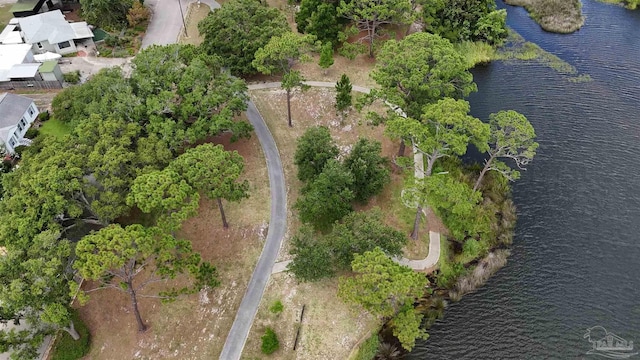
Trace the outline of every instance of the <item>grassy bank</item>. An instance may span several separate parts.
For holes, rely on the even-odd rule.
[[[581,4],[579,0],[505,0],[506,4],[524,7],[530,14],[531,18],[535,20],[544,30],[557,33],[571,33],[576,31],[581,28],[584,23],[584,18],[581,12]]]
[[[625,7],[628,9],[633,10],[637,9],[640,4],[640,0],[598,0],[605,3],[620,5]]]
[[[509,35],[504,45],[499,48],[495,48],[486,43],[480,42],[465,42],[454,44],[457,50],[464,56],[469,68],[479,65],[490,63],[492,61],[522,61],[540,64],[554,70],[560,74],[566,77],[568,81],[575,82],[586,82],[592,80],[589,74],[580,74],[576,68],[567,62],[556,56],[544,50],[534,43],[527,41],[515,31],[510,30]]]

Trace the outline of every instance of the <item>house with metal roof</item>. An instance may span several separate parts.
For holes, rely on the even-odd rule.
[[[25,133],[37,117],[39,113],[38,109],[32,99],[27,97],[10,93],[0,94],[0,142],[4,144],[6,153],[13,154],[17,146],[24,145],[29,145],[31,140],[24,138]]]
[[[17,19],[21,36],[26,44],[31,44],[34,54],[46,53],[47,51],[57,53],[62,55],[77,52],[76,44],[87,41],[91,42],[93,37],[93,33],[86,22],[68,23],[60,10],[57,10]]]

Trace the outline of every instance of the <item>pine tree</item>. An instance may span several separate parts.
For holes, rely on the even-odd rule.
[[[324,69],[325,76],[327,74],[328,68],[332,66],[334,64],[333,53],[333,47],[331,42],[326,42],[322,47],[319,62],[319,66]]]
[[[349,77],[344,73],[339,80],[336,85],[336,108],[338,112],[343,112],[349,108],[352,104],[352,86]]]

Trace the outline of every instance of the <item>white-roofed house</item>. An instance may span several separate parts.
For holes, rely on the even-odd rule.
[[[60,10],[55,10],[48,12],[39,14],[18,19],[19,26],[21,35],[25,43],[32,45],[33,52],[39,54],[49,51],[62,55],[77,52],[77,42],[87,41],[91,41],[94,35],[86,22],[68,23]]]
[[[20,145],[29,145],[31,140],[24,138],[26,132],[37,117],[39,113],[38,109],[33,100],[27,97],[10,93],[4,93],[0,95],[0,140],[3,144],[7,153],[12,154],[15,152],[15,148]]]

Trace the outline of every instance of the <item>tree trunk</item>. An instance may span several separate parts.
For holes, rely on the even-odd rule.
[[[68,327],[64,327],[63,330],[67,332],[71,336],[73,340],[77,340],[76,341],[80,339],[80,335],[79,334],[75,328],[73,321],[70,321]]]
[[[401,139],[400,142],[400,144],[398,152],[398,157],[403,157],[405,152],[406,145],[404,139]]]
[[[133,289],[133,285],[131,281],[127,284],[129,287],[129,293],[132,301],[134,313],[136,318],[137,323],[139,332],[145,332],[147,329],[147,327],[142,320],[138,306],[137,297],[135,292]]]
[[[290,96],[291,90],[289,89],[287,89],[287,103],[288,121],[288,126],[291,127],[292,127],[292,118],[291,113]]]
[[[480,186],[484,176],[489,169],[489,167],[493,159],[493,157],[490,157],[485,164],[485,165],[480,174],[473,188],[473,191],[476,191],[479,187]]]
[[[374,41],[375,31],[375,27],[369,26],[368,30],[369,40],[369,56],[370,58],[374,58]]]
[[[222,202],[220,197],[218,197],[217,200],[218,205],[220,212],[223,224],[223,227],[227,230],[229,226],[226,217],[223,207]]]
[[[425,177],[427,177],[431,176],[436,158],[437,157],[433,156],[429,158],[427,162],[427,168],[424,173]]]
[[[422,206],[418,205],[414,222],[413,230],[411,234],[411,238],[414,240],[418,240],[418,233],[420,221],[421,220]]]

